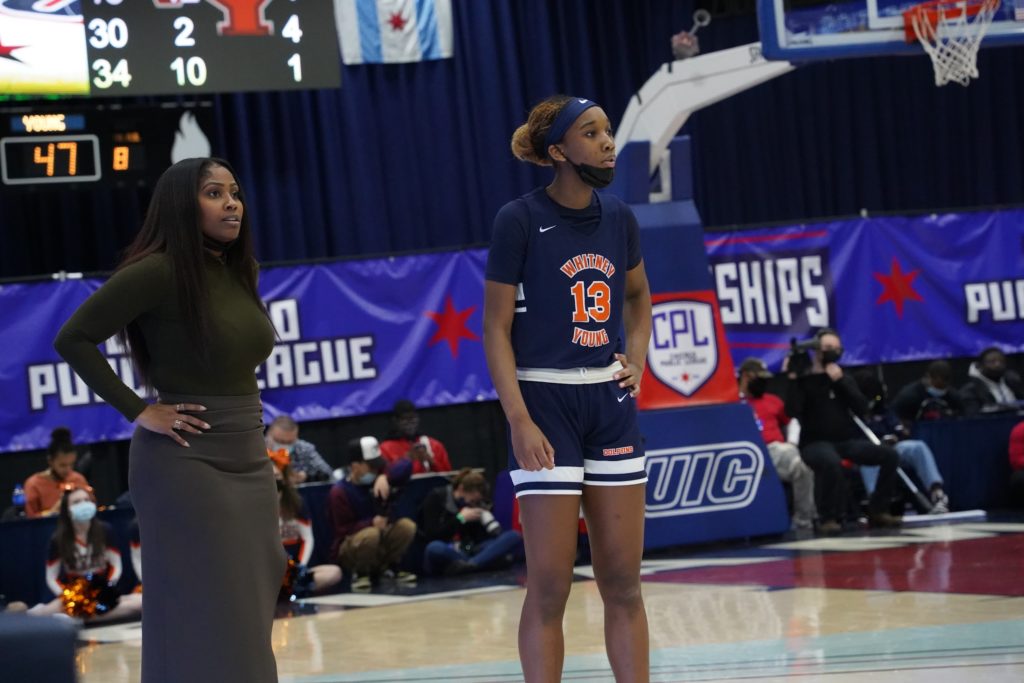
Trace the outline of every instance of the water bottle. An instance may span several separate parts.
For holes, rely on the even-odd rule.
[[[19,484],[14,487],[12,495],[12,502],[16,515],[20,517],[24,516],[25,500],[25,493],[23,485]]]

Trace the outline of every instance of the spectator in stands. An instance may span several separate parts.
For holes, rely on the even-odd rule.
[[[923,378],[905,386],[892,399],[890,407],[908,430],[916,420],[932,420],[960,416],[965,413],[964,403],[958,391],[951,386],[952,372],[950,364],[943,360],[936,360],[929,365]]]
[[[452,470],[447,450],[441,442],[420,432],[420,420],[414,404],[410,401],[403,399],[394,403],[392,419],[393,432],[392,437],[380,443],[381,452],[386,461],[392,462],[405,457],[413,463],[413,475],[428,472],[447,472]]]
[[[289,463],[275,459],[274,473],[278,491],[280,530],[284,547],[290,561],[286,576],[292,576],[292,583],[299,582],[303,584],[301,592],[295,585],[287,593],[303,597],[306,590],[310,592],[322,592],[338,584],[342,577],[341,569],[335,564],[309,566],[314,547],[314,537],[311,523],[306,514],[302,498],[292,483]]]
[[[389,464],[384,462],[377,439],[369,435],[350,442],[348,447],[349,469],[348,477],[332,486],[329,496],[329,511],[334,530],[331,555],[343,569],[354,572],[353,589],[361,590],[376,584],[383,573],[397,563],[413,540],[417,525],[409,518],[391,519],[390,498],[383,498],[375,493],[374,483],[383,473],[391,485],[400,485],[409,479],[413,462],[403,457]],[[399,579],[407,578],[411,575],[398,574]]]
[[[983,351],[969,369],[969,380],[960,390],[967,414],[996,411],[1013,407],[1016,402],[1024,399],[1024,385],[1016,372],[1007,369],[1007,360],[1003,351],[996,347],[989,347]]]
[[[421,509],[421,529],[428,543],[424,556],[424,570],[429,575],[454,575],[490,569],[506,567],[523,558],[524,550],[522,535],[514,530],[503,530],[486,505],[489,489],[487,482],[483,475],[465,467],[456,474],[451,484],[436,488],[427,495]]]
[[[944,482],[929,445],[921,440],[908,438],[909,434],[901,423],[886,406],[885,386],[875,371],[864,368],[853,374],[860,392],[869,400],[869,409],[864,421],[882,442],[895,448],[899,456],[899,464],[902,469],[913,474],[923,486],[930,505],[926,512],[933,514],[943,514],[949,512],[949,500],[944,488]],[[866,490],[869,495],[875,490],[879,468],[874,466],[862,465],[859,471]]]
[[[785,410],[782,398],[766,391],[768,379],[772,376],[763,360],[756,358],[748,358],[740,365],[738,378],[740,398],[751,406],[771,459],[780,479],[792,485],[793,497],[792,529],[797,530],[812,528],[816,515],[814,499],[814,474],[802,459],[798,447],[785,438],[783,431],[791,421]]]
[[[1024,420],[1016,425],[1011,432],[1009,442],[1009,455],[1012,472],[1011,477],[1011,500],[1015,505],[1024,507]]]
[[[59,427],[52,431],[50,443],[47,449],[47,469],[32,475],[24,482],[26,516],[31,518],[56,514],[60,506],[65,492],[74,489],[92,490],[84,476],[74,470],[77,454],[70,429]]]
[[[65,492],[60,501],[56,530],[51,540],[46,570],[46,584],[57,597],[50,602],[37,605],[28,612],[34,615],[51,615],[61,613],[96,621],[138,616],[141,612],[141,595],[118,596],[114,588],[122,573],[122,561],[109,527],[95,518],[97,508],[90,492],[83,488]],[[64,595],[66,587],[71,592],[81,592],[88,598],[76,602]],[[98,589],[94,594],[82,586],[86,582]]]
[[[872,444],[852,419],[854,415],[863,416],[868,410],[868,401],[838,363],[842,353],[841,339],[836,331],[826,328],[815,334],[813,351],[794,350],[784,361],[783,370],[789,379],[785,400],[785,410],[790,416],[799,420],[801,427],[801,456],[814,472],[818,514],[821,521],[819,528],[823,533],[839,533],[847,502],[847,494],[842,463],[843,458],[862,465],[880,465],[877,485],[869,503],[868,521],[875,527],[895,527],[901,524],[901,518],[890,514],[888,510],[897,480],[898,454],[892,447]]]
[[[271,452],[281,450],[286,452],[289,458],[293,485],[307,482],[326,481],[332,479],[332,469],[318,452],[313,444],[299,438],[299,424],[288,415],[280,415],[273,420],[267,429],[266,438],[267,449]]]

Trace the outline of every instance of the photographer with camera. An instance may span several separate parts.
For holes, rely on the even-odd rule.
[[[873,527],[899,527],[902,520],[887,511],[897,482],[898,453],[890,446],[872,444],[855,422],[853,416],[863,416],[868,412],[869,402],[838,363],[842,353],[841,339],[835,330],[826,328],[818,331],[812,341],[798,344],[793,340],[791,354],[784,360],[782,368],[789,380],[785,398],[785,408],[788,415],[801,421],[801,457],[815,473],[815,486],[820,523],[819,530],[827,534],[840,533],[847,501],[847,490],[842,464],[843,458],[858,464],[879,466],[879,474],[875,490],[869,501],[869,521]]]
[[[500,524],[485,506],[488,486],[483,475],[465,467],[455,475],[451,485],[435,488],[425,499],[422,506],[420,527],[428,542],[424,557],[424,570],[429,575],[445,574],[449,576],[508,566],[524,557],[524,549],[522,535],[513,530],[502,531]]]

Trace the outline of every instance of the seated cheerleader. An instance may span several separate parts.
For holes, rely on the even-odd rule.
[[[311,524],[305,514],[302,499],[292,482],[291,471],[287,454],[279,451],[269,453],[275,464],[274,470],[279,494],[279,517],[282,542],[289,558],[279,598],[285,600],[292,600],[324,591],[338,584],[342,577],[341,568],[335,565],[308,566],[314,548],[314,538]]]
[[[141,614],[141,594],[119,596],[114,588],[122,573],[121,555],[113,544],[109,526],[95,519],[96,506],[88,490],[78,488],[65,493],[61,499],[55,533],[51,539],[49,557],[46,568],[46,584],[57,597],[48,603],[41,603],[29,610],[29,614],[38,615],[65,614],[91,623],[136,617]]]

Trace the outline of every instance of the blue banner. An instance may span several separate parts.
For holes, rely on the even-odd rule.
[[[938,216],[868,218],[706,236],[705,241],[728,341],[736,363],[749,356],[759,356],[776,368],[788,351],[790,338],[805,339],[822,326],[834,327],[843,336],[844,362],[852,365],[974,355],[984,348],[996,344],[1008,352],[1024,351],[1024,210],[989,213],[950,214]]]
[[[648,480],[646,492],[645,550],[733,538],[781,533],[790,528],[785,495],[748,405],[744,403],[641,412],[639,422],[644,439]]]
[[[496,399],[481,343],[483,277],[486,255],[484,250],[467,251],[267,269],[261,275],[260,289],[280,338],[271,355],[257,372],[267,418],[286,413],[301,421],[389,411],[396,400],[404,397],[423,407]],[[0,380],[5,391],[0,396],[0,452],[46,447],[52,427],[63,425],[71,428],[77,442],[85,443],[130,438],[133,427],[92,392],[52,350],[52,341],[63,322],[102,282],[98,280],[68,280],[63,282],[14,284],[0,287]],[[131,386],[136,387],[128,359],[114,339],[99,347],[118,374]]]

